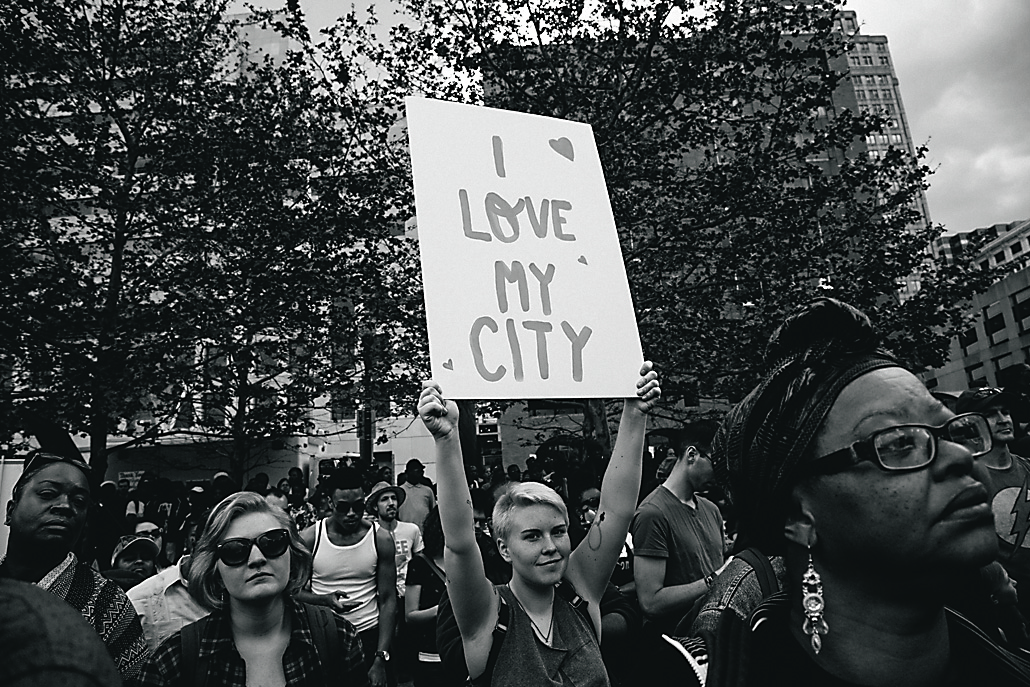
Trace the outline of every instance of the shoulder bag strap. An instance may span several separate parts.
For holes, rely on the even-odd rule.
[[[208,662],[206,658],[202,660],[199,655],[201,639],[209,620],[208,616],[183,627],[180,634],[182,647],[182,668],[180,674],[183,681],[190,680],[195,687],[204,687],[207,679],[207,666]]]
[[[310,604],[303,604],[311,632],[312,638],[327,685],[332,684],[334,675],[339,675],[338,666],[340,656],[338,631],[333,613],[327,608]]]
[[[430,568],[439,578],[442,582],[446,583],[446,576],[443,570],[437,565],[433,559],[421,552],[415,555],[420,557],[427,563]]]
[[[760,585],[763,598],[779,591],[779,585],[776,578],[775,573],[767,557],[755,548],[751,547],[738,553],[737,556],[746,562],[754,569]]]

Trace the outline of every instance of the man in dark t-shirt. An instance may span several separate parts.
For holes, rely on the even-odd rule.
[[[724,564],[724,539],[722,518],[716,504],[695,493],[711,484],[713,473],[708,454],[715,427],[708,423],[697,422],[682,428],[675,439],[676,460],[667,479],[640,503],[631,525],[634,554],[633,572],[638,598],[646,619],[662,632],[672,632],[679,621],[707,591],[711,580]]]

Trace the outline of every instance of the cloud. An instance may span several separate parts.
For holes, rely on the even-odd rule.
[[[944,223],[949,231],[961,231],[995,223],[1030,218],[1030,96],[1030,46],[1025,38],[1030,32],[1030,3],[1020,0],[851,0],[846,7],[857,12],[864,33],[887,36],[914,142],[929,142],[929,163],[936,168],[927,196],[933,221]]]

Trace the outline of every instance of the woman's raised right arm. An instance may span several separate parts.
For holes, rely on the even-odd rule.
[[[455,403],[444,398],[438,385],[432,382],[424,382],[418,406],[419,415],[435,440],[439,511],[446,544],[444,554],[449,594],[457,626],[461,634],[470,675],[477,678],[485,667],[498,609],[497,595],[486,575],[481,553],[475,537],[472,502],[464,469],[458,431],[458,410]]]

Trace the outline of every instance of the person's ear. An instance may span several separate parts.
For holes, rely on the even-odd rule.
[[[784,525],[784,536],[786,540],[806,548],[815,546],[817,538],[815,519],[807,496],[802,488],[796,487],[791,494],[788,510]]]
[[[511,563],[511,555],[509,550],[506,544],[502,538],[497,538],[496,540],[498,552],[499,552],[503,560],[508,563]]]

